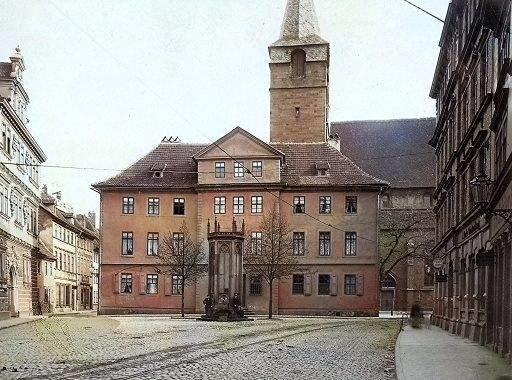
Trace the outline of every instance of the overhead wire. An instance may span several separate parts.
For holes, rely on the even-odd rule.
[[[172,112],[181,119],[186,122],[188,126],[194,126],[194,124],[184,116],[179,113],[166,102],[156,91],[137,75],[131,71],[129,67],[121,60],[111,53],[112,52],[101,44],[95,37],[84,28],[79,25],[69,14],[58,7],[53,0],[48,0],[48,3],[51,5],[74,26],[85,35],[112,59],[131,75],[131,77],[137,81],[156,97],[166,105],[166,109]],[[194,127],[192,128],[197,131],[225,154],[244,169],[246,173],[250,174],[256,181],[259,185],[263,185],[264,190],[279,200],[293,209],[294,205],[286,201],[279,196],[275,194],[254,175],[242,162],[238,160],[229,153],[215,141],[198,128]],[[53,168],[90,170],[121,171],[117,169],[99,168],[90,168],[74,166],[54,165],[37,165],[42,167]],[[329,227],[343,232],[347,231],[332,224],[324,221],[304,211],[303,214],[320,223]],[[377,242],[376,240],[364,237],[358,234],[358,238],[373,242]],[[3,163],[7,165],[17,163]],[[419,153],[423,155],[428,153]],[[398,157],[404,155],[396,155]],[[189,172],[196,174],[197,172]],[[424,10],[418,7],[419,9]]]

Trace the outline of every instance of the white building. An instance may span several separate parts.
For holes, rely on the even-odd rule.
[[[27,108],[29,98],[23,86],[24,61],[18,47],[10,58],[10,62],[0,62],[0,126],[1,130],[0,143],[0,318],[8,316],[29,315],[39,312],[39,294],[37,290],[37,273],[41,268],[42,259],[52,260],[38,249],[37,227],[39,199],[39,165],[46,160],[46,156],[28,129]]]

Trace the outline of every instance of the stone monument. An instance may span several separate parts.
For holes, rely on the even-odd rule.
[[[203,302],[205,309],[205,314],[199,319],[213,321],[232,321],[251,320],[244,316],[241,296],[243,288],[243,247],[245,236],[245,225],[243,221],[240,231],[238,230],[236,221],[233,219],[231,231],[221,231],[220,224],[215,218],[213,231],[211,231],[210,221],[208,219],[208,236],[209,252],[208,275],[208,293]]]

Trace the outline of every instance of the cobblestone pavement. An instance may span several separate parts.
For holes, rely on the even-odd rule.
[[[399,327],[397,321],[373,319],[284,318],[270,321],[262,319],[251,322],[225,323],[203,322],[155,317],[54,317],[0,331],[0,379],[269,379],[395,379],[393,349]]]

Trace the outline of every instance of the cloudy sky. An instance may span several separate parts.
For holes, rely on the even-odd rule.
[[[24,79],[31,101],[29,108],[29,127],[48,156],[47,164],[110,169],[123,169],[157,145],[163,136],[178,136],[185,142],[210,142],[238,125],[267,141],[269,130],[269,75],[267,46],[278,38],[286,1],[282,0],[35,0],[0,0],[0,60],[5,61],[17,45],[21,47],[27,69]],[[434,115],[434,103],[428,96],[437,56],[442,23],[420,12],[401,0],[315,0],[322,36],[331,43],[331,121],[422,117]],[[78,211],[99,210],[99,198],[89,185],[117,172],[109,171],[45,168],[42,173],[43,182],[48,184],[50,192],[62,190],[64,200]],[[415,0],[418,4],[444,19],[448,0]]]

